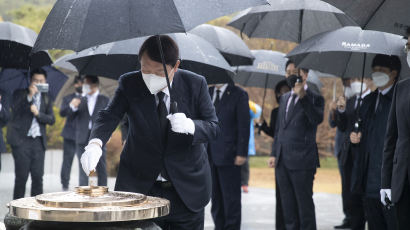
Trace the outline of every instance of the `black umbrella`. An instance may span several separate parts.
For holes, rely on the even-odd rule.
[[[58,59],[54,62],[53,66],[58,68],[63,69],[67,71],[74,72],[78,72],[78,71],[75,66],[71,64],[71,63],[66,60],[68,60],[75,57],[77,55],[75,54],[66,54]]]
[[[145,36],[181,32],[186,32],[192,29],[196,26],[221,16],[227,15],[246,8],[258,5],[266,4],[267,0],[189,0],[185,1],[177,0],[119,0],[115,1],[111,0],[58,0],[51,11],[44,24],[34,48],[34,51],[53,49],[64,49],[78,51],[94,46],[116,41]]]
[[[300,43],[302,41],[316,34],[350,25],[356,25],[352,20],[341,11],[327,3],[317,0],[270,0],[270,5],[257,6],[243,11],[236,16],[228,25],[236,28],[250,37],[267,38],[272,38]]]
[[[21,69],[3,69],[0,73],[0,89],[8,92],[11,94],[18,89],[24,89],[28,87],[29,83],[27,70]],[[58,70],[53,67],[49,66],[45,66],[41,67],[47,72],[47,83],[49,83],[49,93],[50,97],[54,100],[57,96],[59,92],[68,78],[68,77]]]
[[[343,11],[355,21],[360,26],[364,29],[375,30],[397,34],[404,35],[406,36],[406,29],[410,27],[410,19],[409,15],[410,9],[410,5],[408,0],[334,0],[323,0],[333,5]]]
[[[43,51],[36,53],[32,56],[30,62],[30,55],[29,55],[37,37],[37,34],[33,31],[25,27],[9,22],[0,22],[0,67],[7,68],[15,68],[28,69],[30,64],[31,67],[40,67],[46,65],[50,65],[52,62],[50,57],[48,53]]]
[[[118,79],[122,74],[139,69],[140,65],[138,59],[139,50],[146,37],[143,37],[110,43],[90,48],[68,57],[67,61],[71,63],[75,66],[79,73],[84,74],[89,74],[107,77],[114,79]],[[203,39],[193,34],[175,33],[177,34],[169,34],[176,42],[179,46],[181,62],[180,68],[189,70],[202,75],[206,77],[208,84],[232,82],[231,77],[234,75],[229,64],[225,60],[215,47]]]
[[[59,48],[79,51],[83,49],[97,45],[115,41],[144,36],[188,31],[198,25],[220,16],[226,15],[251,6],[266,4],[267,0],[214,0],[210,1],[196,0],[179,1],[171,0],[167,1],[159,0],[120,1],[104,0],[58,0],[46,20],[34,47],[33,51]],[[160,36],[158,36],[158,44],[168,87],[171,89],[167,71],[165,64]],[[171,114],[177,111],[176,105],[173,100],[172,94],[170,94],[171,104]]]
[[[402,61],[402,71],[401,76],[406,76],[410,75],[410,70],[406,62],[406,58],[403,49],[406,42],[401,36],[383,32],[363,30],[359,27],[346,27],[337,30],[320,34],[313,37],[303,42],[288,54],[288,57],[295,61],[298,66],[336,75],[343,78],[358,77],[370,77],[371,73],[371,62],[375,54],[396,55],[400,57]]]
[[[233,32],[227,29],[220,27],[207,24],[203,24],[196,27],[189,32],[199,36],[203,38],[212,44],[215,48],[219,50],[231,66],[252,65],[254,58],[251,52],[248,47],[240,37],[239,37]]]

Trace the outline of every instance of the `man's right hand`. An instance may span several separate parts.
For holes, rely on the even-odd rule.
[[[273,168],[275,168],[276,158],[274,157],[270,157],[268,161],[268,167]]]
[[[33,85],[30,85],[28,89],[29,89],[29,97],[32,98],[38,91],[38,90],[36,86],[32,84]]]
[[[70,103],[70,105],[71,105],[76,108],[78,108],[79,104],[80,106],[81,100],[82,99],[77,98],[73,98]]]
[[[392,200],[391,197],[391,189],[381,189],[380,192],[380,198],[383,205],[385,206],[387,205],[386,200],[385,202],[386,196],[390,201]]]
[[[360,143],[362,135],[362,133],[361,132],[357,133],[356,132],[352,132],[350,135],[350,139],[351,143],[356,144]]]
[[[100,145],[96,143],[92,142],[94,143],[90,143],[85,147],[85,151],[82,155],[80,160],[81,162],[82,167],[87,176],[89,175],[91,171],[95,170],[100,158],[102,155],[102,149]]]

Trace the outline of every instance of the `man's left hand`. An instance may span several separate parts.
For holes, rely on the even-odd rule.
[[[237,166],[241,166],[246,162],[247,158],[242,156],[236,156],[234,164]]]
[[[173,132],[185,134],[189,134],[193,135],[195,131],[195,125],[193,121],[189,118],[188,119],[184,113],[174,113],[176,114],[171,114],[167,116],[171,124],[171,128]]]
[[[30,110],[33,114],[34,116],[38,116],[39,112],[37,106],[36,108],[36,104],[35,106],[34,104],[30,106]]]
[[[297,94],[300,99],[304,97],[306,94],[306,92],[304,88],[304,83],[302,82],[296,82],[294,87],[293,89],[296,94]]]

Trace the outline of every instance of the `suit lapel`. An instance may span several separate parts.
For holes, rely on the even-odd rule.
[[[286,116],[286,111],[288,104],[288,102],[291,96],[291,93],[288,93],[286,96],[285,101],[284,99],[284,103],[285,103],[283,108],[282,111],[282,122],[284,127],[286,127],[289,119],[287,121]]]

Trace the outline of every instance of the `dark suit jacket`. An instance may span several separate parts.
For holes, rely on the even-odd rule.
[[[94,127],[98,114],[98,112],[106,108],[109,102],[109,98],[101,94],[100,93],[97,97],[96,103],[92,115],[90,116],[88,108],[88,101],[87,97],[81,97],[81,102],[79,106],[78,105],[78,110],[74,112],[71,108],[67,111],[67,116],[73,116],[75,120],[75,140],[77,144],[81,144],[83,145],[88,143],[89,139],[89,121],[91,120]]]
[[[410,174],[410,160],[409,156],[410,142],[410,103],[408,94],[410,89],[410,79],[405,79],[397,84],[393,97],[388,122],[384,146],[381,182],[381,188],[392,188],[392,202],[398,202],[401,196],[404,186],[406,177]]]
[[[10,113],[9,108],[10,100],[11,100],[8,93],[0,90],[1,99],[0,103],[2,106],[2,108],[0,112],[0,153],[1,153],[6,151],[6,146],[3,137],[2,128],[6,125],[10,118]],[[0,166],[1,168],[1,164]]]
[[[99,112],[90,138],[99,138],[106,143],[126,112],[128,116],[130,128],[125,146],[121,155],[119,170],[114,190],[136,192],[145,194],[149,192],[164,166],[167,170],[170,180],[183,201],[191,211],[200,211],[209,201],[211,193],[211,176],[206,147],[206,143],[215,138],[218,132],[218,120],[208,90],[205,78],[191,72],[179,69],[175,74],[173,81],[172,96],[178,104],[178,111],[185,114],[195,122],[195,131],[194,135],[177,134],[169,131],[166,143],[162,143],[160,136],[160,129],[155,96],[150,93],[145,84],[139,71],[126,74],[121,77],[114,97],[106,109]]]
[[[378,96],[378,91],[373,92],[367,96],[361,109],[360,114],[363,120],[362,131],[362,136],[360,144],[360,154],[356,154],[353,156],[354,164],[352,175],[352,190],[356,193],[364,194],[368,197],[379,198],[380,194],[379,192],[381,187],[381,171],[383,152],[383,148],[389,113],[391,105],[394,87],[385,95],[380,96],[376,112],[375,108]]]
[[[220,134],[216,140],[210,142],[208,148],[208,153],[213,163],[218,166],[233,166],[236,156],[248,157],[248,148],[250,132],[249,124],[250,124],[249,104],[249,100],[247,92],[237,86],[229,84],[227,87],[216,110],[220,129],[221,130]],[[215,87],[211,87],[209,91],[212,99],[214,93]]]
[[[28,89],[22,89],[14,91],[11,107],[11,119],[9,123],[7,133],[7,137],[8,143],[12,146],[16,146],[24,144],[22,137],[26,137],[31,126],[34,115],[30,110],[31,103],[27,101]],[[45,150],[47,146],[46,125],[54,125],[55,119],[53,109],[53,103],[50,97],[45,92],[41,96],[41,102],[39,114],[36,118],[40,126],[41,136],[43,144]]]
[[[304,97],[298,100],[294,108],[293,113],[290,113],[286,122],[286,109],[291,92],[284,94],[281,98],[276,126],[274,141],[272,149],[272,156],[276,157],[276,165],[283,164],[289,169],[294,170],[299,170],[316,169],[319,165],[318,151],[316,141],[317,126],[323,121],[324,103],[324,99],[321,95],[317,94],[308,88]]]
[[[66,120],[65,125],[61,134],[61,136],[65,139],[71,140],[75,141],[76,134],[75,123],[75,118],[74,114],[71,109],[69,103],[76,97],[76,93],[72,93],[72,94],[65,96],[63,99],[60,110],[60,116],[62,117],[66,117]]]

